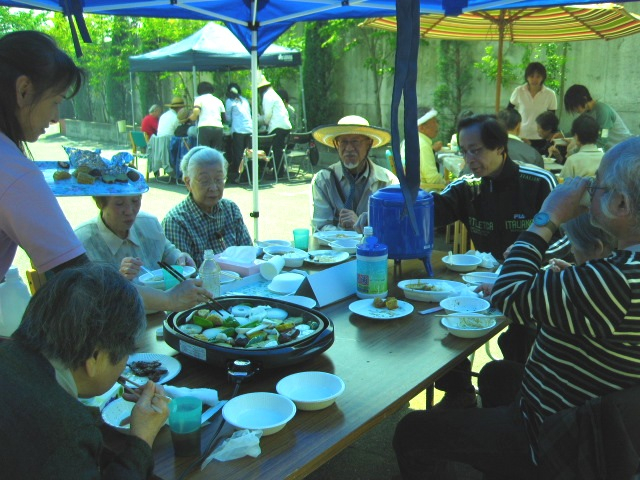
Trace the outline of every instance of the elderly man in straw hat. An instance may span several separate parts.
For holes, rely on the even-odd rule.
[[[178,112],[185,107],[185,103],[182,97],[177,96],[172,99],[171,103],[164,105],[170,109],[168,110],[160,116],[157,133],[158,136],[173,136],[174,133],[177,127],[186,120],[186,118],[181,121],[178,117]]]
[[[380,189],[398,182],[397,177],[388,170],[372,162],[368,157],[370,149],[385,146],[391,139],[390,133],[383,128],[369,126],[369,121],[359,116],[351,115],[343,118],[336,124],[317,127],[313,132],[313,137],[320,143],[337,149],[340,161],[318,172],[312,180],[312,197],[313,205],[312,224],[315,230],[352,230],[361,231],[368,222],[368,203],[370,195]]]

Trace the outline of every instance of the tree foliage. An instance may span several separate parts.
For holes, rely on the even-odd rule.
[[[464,96],[471,93],[473,86],[472,67],[468,61],[469,53],[469,46],[466,42],[458,41],[449,41],[443,40],[438,43],[438,77],[441,81],[434,94],[434,105],[439,114],[440,129],[442,138],[448,138],[455,132],[457,115],[464,109]]]

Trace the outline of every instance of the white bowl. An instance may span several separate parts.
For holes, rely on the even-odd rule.
[[[482,263],[482,259],[474,255],[460,254],[454,254],[456,255],[449,255],[445,256],[442,260],[445,265],[451,270],[459,272],[469,272],[474,270]]]
[[[475,285],[482,284],[494,284],[497,279],[499,275],[493,272],[472,272],[461,276],[467,282]]]
[[[293,418],[296,412],[296,406],[291,400],[281,395],[265,392],[257,392],[240,395],[228,401],[223,408],[222,413],[225,420],[237,429],[262,430],[264,436],[270,435],[279,431]]]
[[[551,157],[543,156],[543,160],[544,164],[552,164],[556,162],[555,158],[553,157]]]
[[[440,302],[440,306],[444,308],[447,313],[462,313],[466,314],[473,313],[481,313],[485,311],[490,307],[490,303],[483,299],[471,296],[457,296],[451,297],[445,299]]]
[[[406,298],[413,300],[427,302],[438,302],[452,295],[458,295],[460,291],[466,288],[463,283],[444,280],[428,279],[412,279],[408,280],[404,280],[398,283],[398,287],[402,289]]]
[[[162,269],[156,269],[150,273],[146,273],[138,277],[138,280],[144,285],[161,290],[165,290],[165,283]],[[182,275],[188,278],[195,273],[196,269],[190,266],[182,266]],[[175,264],[173,267],[176,268]]]
[[[442,323],[449,331],[453,335],[463,338],[477,338],[483,336],[496,326],[496,322],[495,318],[477,314],[463,314],[465,315],[456,316],[442,317]]]
[[[297,268],[303,266],[304,260],[308,258],[308,254],[303,250],[285,246],[270,246],[264,248],[264,259],[267,260],[275,255],[280,255],[284,257],[286,267],[293,268]]]
[[[255,241],[254,243],[258,250],[257,256],[262,255],[264,247],[275,246],[283,246],[287,247],[291,246],[291,242],[286,240],[267,240],[263,241]]]
[[[329,243],[329,244],[333,250],[346,252],[350,254],[355,254],[357,246],[360,242],[360,239],[352,238],[340,238]]]
[[[130,422],[122,423],[131,416],[131,413],[135,403],[127,401],[123,398],[118,398],[107,405],[102,411],[103,421],[119,431],[129,433],[130,427]]]
[[[280,273],[274,277],[268,287],[269,290],[275,293],[287,295],[295,292],[303,281],[305,277],[299,273]]]
[[[276,386],[276,391],[280,394],[292,400],[298,409],[306,411],[320,410],[328,407],[334,403],[336,399],[344,392],[345,385],[342,379],[335,375],[329,373],[317,371],[311,371],[307,372],[302,372],[290,375],[280,380]]]

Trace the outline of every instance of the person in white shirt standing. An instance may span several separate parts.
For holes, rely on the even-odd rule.
[[[213,85],[208,82],[200,82],[197,87],[198,97],[195,98],[193,112],[189,118],[193,121],[198,121],[198,145],[203,146],[208,146],[223,152],[223,116],[225,112],[225,108],[221,100],[213,95],[214,91]]]
[[[228,182],[236,183],[239,179],[244,150],[251,147],[251,137],[253,129],[252,123],[251,108],[247,99],[241,95],[241,91],[240,86],[236,83],[230,83],[227,89],[226,110],[225,114],[227,122],[230,125],[232,134],[232,154],[226,156],[229,161],[229,173]]]
[[[557,100],[555,92],[544,85],[547,75],[546,68],[540,62],[532,62],[525,68],[525,84],[518,87],[514,90],[510,98],[509,108],[516,108],[522,117],[522,123],[519,137],[528,143],[538,150],[539,150],[545,142],[539,135],[537,131],[536,118],[542,113],[546,111],[551,111],[555,112],[557,109]]]
[[[276,135],[272,144],[273,153],[278,174],[282,171],[282,157],[286,139],[292,128],[289,118],[289,114],[285,105],[281,98],[271,86],[271,83],[262,75],[261,79],[257,87],[258,92],[262,99],[262,110],[263,114],[259,116],[259,121],[267,126],[267,133]]]

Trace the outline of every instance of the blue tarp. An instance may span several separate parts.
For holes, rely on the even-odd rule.
[[[243,45],[229,29],[219,24],[211,23],[200,30],[188,37],[176,43],[148,53],[129,57],[131,72],[186,71],[191,71],[194,66],[199,71],[236,70],[251,70],[251,55]],[[301,54],[298,50],[283,47],[271,44],[259,58],[259,67],[289,67],[298,66],[302,63]]]

